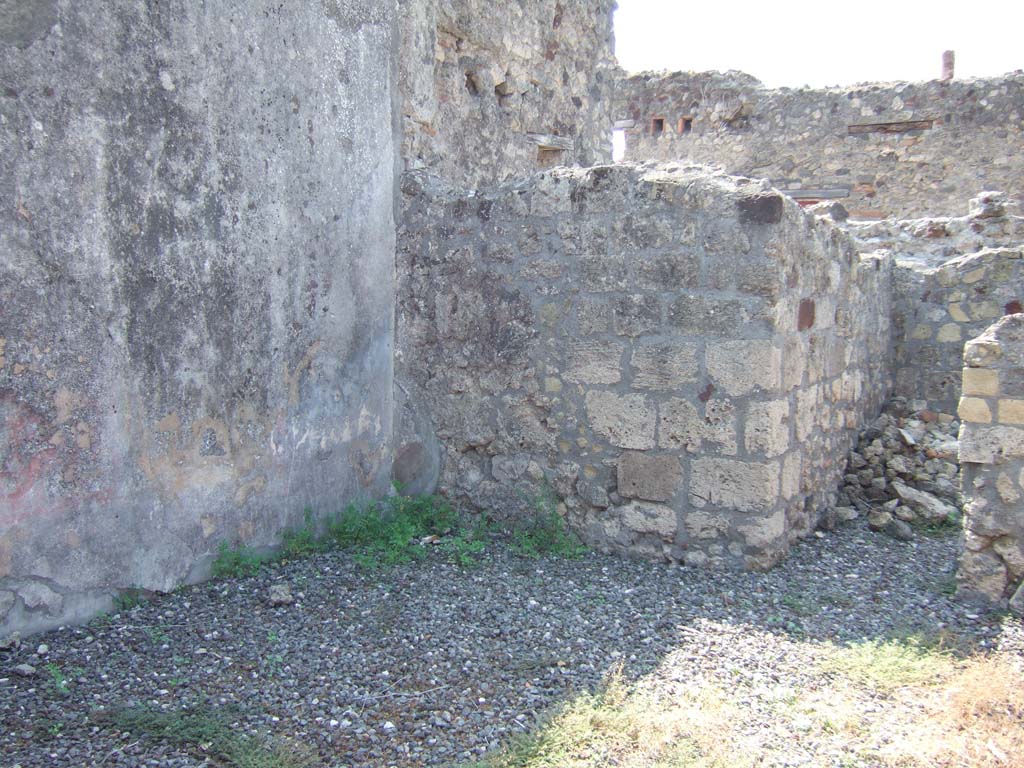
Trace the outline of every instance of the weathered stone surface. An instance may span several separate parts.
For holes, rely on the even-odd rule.
[[[790,406],[788,400],[777,400],[763,402],[757,401],[749,403],[745,425],[745,445],[748,452],[761,453],[768,457],[774,457],[785,453],[790,445],[790,428],[789,424]]]
[[[713,381],[731,395],[745,395],[757,390],[772,392],[779,388],[781,364],[779,350],[768,340],[753,340],[729,341],[709,344],[707,352],[707,370]]]
[[[612,47],[612,1],[608,0],[580,0],[572,3],[538,0],[529,4],[496,4],[473,0],[400,0],[399,84],[403,134],[402,156],[407,169],[426,168],[448,179],[471,187],[516,176],[525,176],[551,165],[589,165],[610,160],[611,96],[616,68]],[[554,187],[536,204],[539,212],[556,210],[570,201]]]
[[[351,498],[386,492],[390,475],[393,352],[396,135],[392,118],[393,13],[390,5],[369,2],[309,3],[287,8],[266,1],[112,3],[84,0],[73,3],[4,4],[0,67],[0,207],[12,213],[0,232],[0,424],[17,425],[0,435],[0,589],[41,577],[66,596],[26,610],[29,631],[57,625],[99,607],[98,591],[133,586],[165,591],[204,574],[220,539],[270,545],[306,506],[324,512]]]
[[[655,534],[666,540],[672,540],[675,535],[678,523],[676,511],[668,506],[657,504],[650,504],[639,502],[634,502],[628,505],[615,509],[620,518],[623,528],[634,532]]]
[[[14,592],[7,590],[0,590],[0,623],[4,620],[8,612],[13,608],[16,598],[16,596]]]
[[[632,120],[634,126],[626,129],[626,160],[686,160],[723,166],[730,173],[769,178],[775,186],[806,203],[822,200],[839,200],[853,216],[906,218],[957,211],[961,200],[983,188],[1007,191],[1008,195],[984,191],[971,205],[970,214],[980,220],[999,220],[1022,194],[1021,135],[1015,121],[1024,106],[1024,77],[1018,73],[998,78],[862,85],[821,89],[767,89],[751,76],[736,72],[635,74],[625,79],[617,90],[615,118]],[[770,223],[779,220],[770,195],[752,195],[741,200],[740,214],[748,221]],[[653,130],[652,118],[662,118],[662,131]]]
[[[591,426],[595,431],[617,447],[637,450],[650,449],[655,446],[655,436],[656,413],[654,409],[642,395],[636,394],[619,395],[607,392],[593,391],[587,393],[585,401],[588,419]]]
[[[952,505],[944,502],[935,496],[922,490],[916,489],[899,482],[894,482],[890,485],[903,503],[911,507],[919,515],[926,520],[932,522],[953,521],[959,517],[957,509]]]
[[[271,584],[267,594],[267,603],[272,607],[278,607],[290,605],[294,602],[294,597],[291,592],[289,584]]]
[[[621,343],[601,340],[587,340],[574,343],[570,346],[568,357],[568,366],[565,376],[568,380],[588,384],[615,384],[621,379],[621,359],[624,348]]]
[[[63,596],[40,582],[33,582],[16,587],[16,592],[28,610],[37,610],[41,609],[51,616],[58,616],[63,606]]]
[[[624,453],[619,457],[618,468],[618,490],[621,495],[628,498],[635,498],[651,501],[664,502],[672,499],[679,487],[682,479],[682,472],[680,462],[676,456],[652,455],[630,451]]]
[[[682,385],[696,380],[698,372],[698,345],[691,343],[643,344],[634,348],[631,359],[631,364],[633,371],[633,387],[641,389],[664,390],[678,389]]]
[[[963,423],[960,433],[960,457],[963,467],[964,527],[970,538],[968,548],[962,557],[958,576],[963,594],[996,604],[1008,598],[1020,602],[1021,585],[1024,580],[1024,519],[1021,515],[1021,501],[1024,490],[1019,484],[1024,477],[1024,430],[1017,426],[1018,420],[1014,409],[1001,407],[1005,400],[1000,400],[995,419],[1001,423],[990,425]],[[992,354],[979,355],[965,348],[964,360],[973,359],[963,371],[982,371],[992,373],[991,377],[972,375],[973,381],[995,379],[1002,382],[1014,382],[1024,368],[1024,314],[1015,313],[1001,319],[967,346],[989,350]]]
[[[779,488],[779,466],[775,463],[764,463],[744,462],[730,459],[698,458],[691,463],[690,495],[696,506],[710,504],[743,512],[767,511],[777,503]]]

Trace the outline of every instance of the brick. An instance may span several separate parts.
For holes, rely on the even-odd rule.
[[[959,403],[958,414],[962,420],[977,423],[991,423],[992,419],[991,411],[987,402],[983,399],[972,397],[962,397]]]
[[[964,368],[962,378],[963,394],[967,395],[990,396],[996,396],[999,391],[999,375],[996,370],[976,368]]]
[[[682,470],[679,459],[673,455],[655,456],[637,452],[626,451],[620,457],[618,463],[618,492],[624,497],[663,502],[668,501],[674,496],[681,482]]]

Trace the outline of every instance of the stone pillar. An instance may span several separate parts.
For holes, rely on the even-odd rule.
[[[965,548],[960,561],[958,595],[993,607],[1002,606],[1008,601],[1013,612],[1024,615],[1024,313],[1004,317],[966,345],[964,351],[963,392],[959,408],[961,421],[960,442],[964,504]]]
[[[951,50],[943,51],[942,60],[942,74],[941,79],[944,81],[949,81],[954,78],[955,58],[955,52]]]

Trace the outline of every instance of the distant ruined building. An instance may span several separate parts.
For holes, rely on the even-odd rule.
[[[1024,570],[1022,377],[1017,324],[1024,292],[1021,276],[1024,80],[1019,73],[998,79],[770,91],[741,73],[624,75],[613,58],[612,0],[313,2],[287,8],[263,0],[163,3],[44,0],[0,9],[0,199],[6,218],[0,233],[0,635],[88,619],[125,589],[166,590],[205,578],[220,541],[270,548],[307,507],[321,514],[388,492],[394,479],[410,492],[439,491],[464,506],[504,518],[529,513],[527,499],[546,486],[571,526],[594,547],[694,566],[770,567],[819,523],[834,500],[851,444],[893,391],[964,419],[966,530],[961,589],[990,602],[1019,601]],[[610,164],[612,126],[626,130],[629,165]]]

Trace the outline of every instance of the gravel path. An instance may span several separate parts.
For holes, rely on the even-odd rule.
[[[95,712],[120,706],[148,703],[170,709],[211,706],[230,710],[239,729],[305,745],[327,766],[451,766],[473,760],[511,734],[529,729],[536,716],[575,691],[591,688],[618,662],[630,678],[651,674],[677,680],[694,669],[743,684],[799,687],[801,673],[825,640],[839,643],[915,632],[942,632],[983,649],[1000,647],[1024,658],[1024,631],[1017,620],[974,615],[948,598],[957,548],[956,537],[922,537],[906,544],[871,532],[861,520],[800,544],[783,564],[768,574],[706,572],[590,554],[579,560],[526,560],[493,544],[475,569],[461,570],[434,554],[417,564],[379,571],[362,570],[343,552],[268,567],[252,578],[200,585],[74,629],[65,629],[26,639],[19,648],[0,652],[0,766],[200,766],[204,760],[109,725]],[[791,765],[833,764],[807,743],[793,747]],[[295,603],[273,609],[266,600],[271,584],[289,584]],[[24,678],[13,670],[19,663],[35,666],[36,674]],[[787,737],[766,732],[763,741]]]

